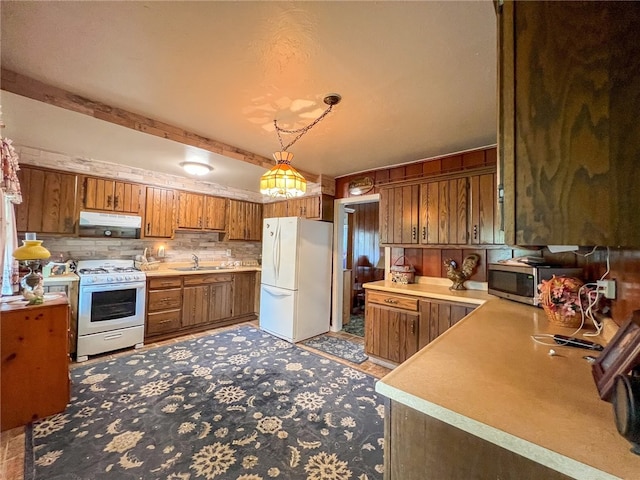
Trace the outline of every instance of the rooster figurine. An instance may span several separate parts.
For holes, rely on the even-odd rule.
[[[470,277],[480,258],[478,254],[470,254],[463,260],[461,269],[459,269],[456,261],[449,258],[444,261],[444,265],[447,270],[447,278],[451,280],[454,283],[448,288],[451,290],[465,290],[464,282]]]

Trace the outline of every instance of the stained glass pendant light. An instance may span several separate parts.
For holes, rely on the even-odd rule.
[[[274,120],[274,124],[281,146],[281,151],[275,152],[273,155],[276,161],[276,165],[263,174],[260,180],[260,192],[266,196],[287,198],[303,196],[306,191],[306,180],[291,164],[294,155],[286,150],[290,147],[310,129],[324,118],[332,110],[333,106],[340,102],[341,96],[337,94],[328,94],[324,99],[324,103],[328,105],[327,109],[315,120],[310,124],[302,128],[294,130],[283,129],[277,125],[277,120]],[[289,143],[285,146],[282,138],[281,133],[290,134],[296,134],[296,137]]]

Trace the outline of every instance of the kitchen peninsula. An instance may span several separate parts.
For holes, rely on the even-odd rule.
[[[588,354],[586,350],[535,343],[531,336],[535,334],[571,334],[574,330],[550,325],[541,309],[496,298],[489,300],[394,370],[377,383],[375,390],[389,398],[385,429],[385,480],[422,480],[426,478],[499,478],[592,479],[639,478],[640,458],[629,451],[629,445],[616,431],[611,404],[600,400],[591,372],[591,365],[583,357]],[[558,355],[549,355],[552,347]]]

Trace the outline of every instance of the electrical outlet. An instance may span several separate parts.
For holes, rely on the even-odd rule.
[[[226,256],[229,257],[231,256],[231,249],[227,249],[226,252]]]
[[[615,299],[616,295],[616,285],[615,280],[597,280],[597,291],[605,296],[605,298],[611,299]]]

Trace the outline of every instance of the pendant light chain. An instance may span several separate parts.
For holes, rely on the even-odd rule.
[[[282,151],[286,151],[299,139],[309,130],[324,118],[327,114],[331,112],[333,105],[329,105],[329,107],[315,120],[310,124],[302,128],[294,130],[289,130],[281,128],[277,124],[277,120],[274,120],[274,124],[280,143]],[[290,143],[285,146],[282,139],[281,133],[292,134],[298,134]]]

